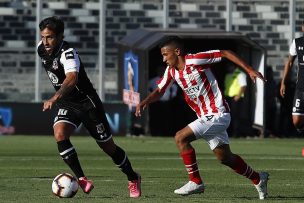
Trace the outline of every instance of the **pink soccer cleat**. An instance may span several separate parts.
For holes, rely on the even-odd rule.
[[[89,194],[94,187],[94,186],[91,180],[89,180],[85,177],[80,177],[82,178],[79,178],[78,182],[80,187],[81,187],[84,193]]]
[[[141,177],[138,173],[138,179],[130,181],[128,181],[128,186],[131,199],[132,198],[137,198],[141,196]]]

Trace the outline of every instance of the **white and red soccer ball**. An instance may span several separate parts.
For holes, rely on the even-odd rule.
[[[63,173],[58,175],[53,179],[52,186],[52,191],[55,196],[62,198],[70,198],[74,197],[78,190],[79,186],[77,179],[75,177],[68,173]]]

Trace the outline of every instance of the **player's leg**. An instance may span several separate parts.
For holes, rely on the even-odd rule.
[[[304,115],[292,115],[292,117],[293,123],[295,127],[299,133],[303,133],[304,131]]]
[[[70,137],[71,135],[80,123],[77,118],[76,114],[70,110],[63,109],[59,109],[53,128],[54,128],[54,134],[57,144],[60,155],[64,161],[70,168],[78,179],[79,184],[85,193],[89,193],[94,187],[91,180],[88,180],[85,175],[80,164],[76,150],[70,141]]]
[[[127,155],[123,149],[114,143],[113,139],[112,138],[104,142],[97,140],[98,144],[103,151],[111,157],[113,161],[120,170],[127,176],[130,193],[130,197],[136,197],[134,198],[141,196],[141,176],[133,170],[131,163],[129,160]]]
[[[134,171],[130,162],[127,155],[124,150],[115,144],[112,138],[111,130],[104,111],[102,104],[99,104],[97,108],[90,109],[83,117],[83,124],[94,138],[99,146],[105,153],[111,157],[113,161],[122,172],[126,175],[129,182],[130,197],[139,197],[141,194],[141,190],[140,186],[141,182],[141,178],[139,174]]]
[[[238,155],[232,153],[228,144],[224,144],[224,145],[217,146],[213,151],[220,163],[229,167],[235,171],[237,173],[251,180],[258,190],[260,199],[265,199],[267,195],[267,189],[268,173],[264,172],[259,173],[254,170]]]
[[[304,131],[304,92],[300,91],[297,90],[295,93],[293,103],[292,113],[292,117],[293,123],[295,127],[299,133],[303,133]]]
[[[238,155],[232,153],[228,144],[224,144],[215,148],[213,151],[216,157],[220,162],[222,164],[228,166],[234,170],[237,173],[244,176],[249,179],[255,184],[258,184],[260,180],[259,174],[255,171]]]
[[[191,145],[190,143],[196,139],[195,134],[194,136],[193,132],[189,126],[186,126],[186,127],[176,133],[175,137],[175,141],[181,157],[182,159],[189,176],[189,182],[180,188],[175,190],[174,193],[182,195],[188,195],[196,193],[200,193],[204,192],[204,186],[201,178],[199,172],[198,165],[196,159],[196,155],[195,150]]]

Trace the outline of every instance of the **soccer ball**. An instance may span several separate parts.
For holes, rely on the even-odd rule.
[[[79,185],[77,179],[70,174],[68,173],[63,173],[58,175],[54,178],[54,179],[52,183],[52,191],[55,196],[62,198],[72,198],[77,193]]]

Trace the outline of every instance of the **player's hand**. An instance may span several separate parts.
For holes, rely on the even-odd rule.
[[[54,99],[50,99],[46,101],[45,101],[43,105],[43,111],[45,111],[50,110],[55,103],[56,101]]]
[[[258,78],[262,80],[264,82],[266,82],[267,81],[261,73],[253,70],[254,71],[252,71],[248,73],[251,79],[254,83],[256,82],[256,78]]]
[[[146,107],[146,104],[141,104],[141,103],[137,105],[136,108],[135,115],[136,117],[140,117],[141,115],[141,108],[143,111]]]

